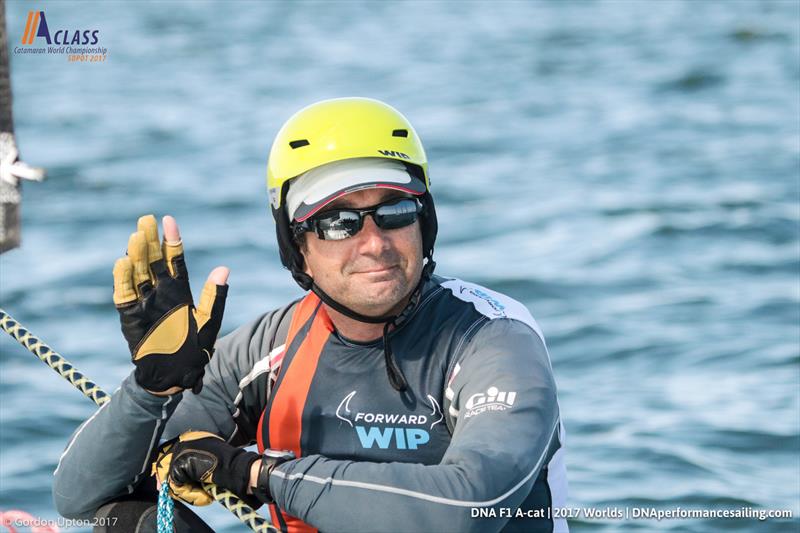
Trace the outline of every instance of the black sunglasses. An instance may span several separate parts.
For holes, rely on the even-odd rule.
[[[395,198],[386,202],[367,208],[343,208],[330,210],[316,215],[302,222],[293,223],[293,229],[296,236],[306,232],[315,232],[318,237],[323,240],[342,240],[356,235],[363,227],[364,220],[367,215],[372,215],[375,225],[384,230],[397,229],[411,225],[416,221],[423,208],[422,204],[416,198]]]

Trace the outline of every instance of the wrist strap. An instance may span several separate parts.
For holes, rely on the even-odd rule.
[[[256,485],[252,490],[254,496],[263,503],[270,504],[274,503],[269,486],[270,475],[277,466],[287,461],[295,459],[294,452],[285,450],[274,450],[266,449],[262,455],[262,461],[257,478]]]

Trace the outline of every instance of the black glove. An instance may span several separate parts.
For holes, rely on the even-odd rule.
[[[159,244],[157,223],[152,214],[139,219],[136,232],[129,239],[127,256],[117,260],[114,266],[114,301],[119,313],[123,332],[129,346],[133,361],[136,366],[135,379],[142,387],[152,392],[163,392],[173,387],[192,388],[196,394],[200,392],[205,365],[210,361],[217,335],[221,326],[228,286],[208,283],[204,286],[198,308],[194,308],[181,242]]]
[[[262,455],[229,445],[221,438],[211,433],[202,431],[189,431],[182,434],[177,441],[166,443],[152,469],[162,483],[168,474],[170,487],[174,496],[188,503],[196,505],[206,505],[214,500],[202,488],[199,482],[211,482],[222,488],[229,490],[248,503],[257,507],[258,501],[247,494],[250,477],[250,470],[254,462],[260,459]]]

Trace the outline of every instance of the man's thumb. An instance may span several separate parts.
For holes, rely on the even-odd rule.
[[[217,285],[226,285],[230,272],[229,268],[224,266],[220,266],[211,271],[208,277],[207,282],[211,282]]]

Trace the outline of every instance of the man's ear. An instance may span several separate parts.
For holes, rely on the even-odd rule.
[[[301,254],[303,258],[303,270],[307,275],[312,276],[311,271],[308,265],[307,256],[308,254],[307,235],[304,233],[294,236],[294,242],[297,248]]]
[[[303,269],[305,273],[313,278],[313,274],[307,258],[309,254],[308,246],[307,241],[307,236],[304,234],[299,236],[297,244],[300,251],[303,257]]]

